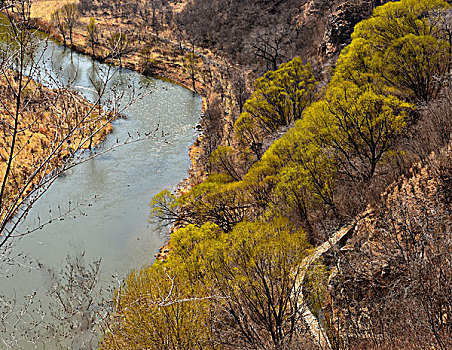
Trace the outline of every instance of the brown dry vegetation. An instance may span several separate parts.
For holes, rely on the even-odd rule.
[[[54,90],[48,89],[37,83],[31,82],[23,92],[25,97],[25,107],[21,110],[18,128],[19,132],[16,142],[11,172],[6,185],[5,208],[9,207],[10,203],[35,171],[39,173],[23,194],[24,198],[32,187],[37,185],[77,149],[86,148],[101,142],[111,130],[111,125],[109,124],[92,137],[92,141],[89,136],[102,125],[106,122],[106,118],[99,118],[98,114],[92,111],[93,106],[74,92],[61,89]],[[3,179],[7,166],[7,162],[11,148],[12,135],[8,128],[14,124],[14,116],[15,106],[9,101],[14,101],[11,90],[7,87],[6,78],[13,82],[16,72],[6,71],[0,78],[0,97],[4,104],[0,108],[1,123],[0,140],[0,178]],[[57,144],[63,141],[70,132],[72,134],[56,154],[51,154]],[[89,115],[73,133],[72,130],[87,113]],[[52,159],[44,168],[40,167],[48,157]]]
[[[157,38],[156,34],[143,26],[142,19],[135,13],[133,18],[129,17],[119,16],[110,5],[106,5],[103,1],[91,1],[89,9],[82,10],[78,23],[74,31],[74,48],[87,54],[92,54],[88,40],[86,27],[93,16],[99,33],[99,40],[96,46],[95,57],[118,65],[118,59],[110,57],[111,51],[108,40],[113,33],[120,32],[126,35],[128,40],[128,47],[122,59],[126,67],[146,73],[169,78],[190,88],[191,84],[190,78],[184,67],[184,58],[190,46],[188,40],[182,43],[184,49],[180,50],[178,43],[173,40],[170,25],[165,25]],[[67,2],[78,3],[80,1],[55,1],[37,0],[33,2],[32,15],[50,24],[50,13],[61,7]],[[196,83],[196,90],[201,93],[205,90],[204,69],[200,69]],[[196,48],[196,52],[209,58],[219,60],[209,50]],[[54,27],[51,32],[57,39],[61,39],[60,35]],[[179,11],[183,3],[175,5],[175,11]],[[124,2],[121,6],[126,7],[128,2]],[[148,66],[152,62],[152,67]]]
[[[46,20],[50,20],[50,17],[53,12],[62,6],[67,3],[74,3],[79,2],[76,0],[39,0],[34,3],[32,7],[31,14],[32,17],[41,18]]]
[[[450,349],[452,345],[450,336],[452,329],[451,315],[452,309],[452,263],[450,253],[452,249],[451,233],[452,227],[451,185],[452,181],[452,148],[450,144],[439,153],[429,157],[427,165],[414,167],[410,177],[402,178],[383,195],[383,200],[370,216],[359,222],[354,236],[342,250],[336,252],[337,272],[330,282],[330,287],[332,306],[331,321],[340,332],[336,336],[337,348],[372,349]]]

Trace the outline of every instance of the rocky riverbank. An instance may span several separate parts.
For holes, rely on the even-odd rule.
[[[198,130],[201,134],[189,151],[192,165],[189,171],[190,176],[181,183],[181,191],[185,190],[191,186],[200,182],[206,177],[209,148],[206,144],[206,130],[216,138],[215,143],[221,143],[227,124],[232,124],[231,117],[237,113],[230,81],[231,69],[230,65],[223,59],[214,55],[211,51],[193,46],[188,42],[172,40],[169,32],[163,32],[158,36],[152,33],[138,34],[137,25],[129,20],[123,20],[107,12],[82,14],[73,32],[72,43],[70,47],[78,52],[89,55],[100,61],[134,70],[144,74],[168,80],[181,85],[203,96],[203,107],[202,116]],[[63,44],[63,38],[50,21],[50,15],[42,9],[49,4],[45,1],[37,1],[33,6],[32,14],[39,15],[36,19],[38,25],[59,42]],[[120,56],[111,47],[111,38],[114,34],[119,32],[126,38],[127,44]],[[92,17],[98,34],[98,40],[94,47],[89,43],[87,26]],[[223,106],[215,117],[215,123],[206,120],[205,115],[209,108],[218,101],[222,102]],[[210,112],[209,118],[213,119]]]
[[[83,16],[79,19],[79,24],[75,27],[70,48],[76,51],[90,56],[99,61],[133,70],[178,84],[201,95],[203,99],[202,113],[200,123],[197,128],[199,136],[189,150],[191,164],[188,177],[181,181],[178,188],[178,193],[183,193],[195,185],[203,181],[208,171],[211,137],[215,137],[215,144],[222,142],[221,138],[232,123],[231,117],[237,113],[230,81],[230,67],[222,58],[216,57],[208,50],[189,46],[189,43],[175,42],[163,36],[149,35],[138,36],[132,23],[124,23],[119,19],[105,13],[95,15],[95,24],[99,35],[94,50],[89,42],[87,28],[90,18]],[[44,1],[36,1],[32,14],[39,16],[34,19],[37,27],[45,31],[56,41],[63,44],[63,39],[51,22],[47,12],[42,9],[49,4]],[[127,38],[127,49],[119,57],[113,53],[108,39],[118,31],[124,34]],[[215,122],[212,124],[212,113],[208,113],[209,107],[221,100],[224,107],[216,111]],[[160,248],[155,257],[159,260],[165,260],[169,251],[167,244]],[[187,62],[187,58],[194,58],[193,62]]]

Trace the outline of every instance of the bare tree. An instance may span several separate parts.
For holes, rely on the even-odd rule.
[[[29,269],[40,273],[44,278],[44,285],[42,290],[35,290],[24,296],[17,295],[13,298],[0,295],[0,342],[2,349],[8,350],[29,348],[78,349],[92,349],[97,346],[98,336],[102,329],[110,307],[109,303],[102,295],[102,289],[99,283],[100,273],[100,260],[88,264],[85,260],[84,253],[77,253],[73,256],[67,256],[65,265],[58,271],[32,260],[26,261]]]
[[[151,15],[151,7],[150,5],[151,1],[149,0],[143,0],[138,3],[138,11],[137,13],[140,17],[142,21],[143,31],[145,33],[147,33]]]
[[[53,12],[51,16],[51,20],[54,26],[57,28],[61,35],[63,39],[63,44],[66,45],[67,39],[67,29],[63,19],[61,15],[61,13],[60,9],[59,9],[54,12]]]
[[[51,218],[46,222],[39,221],[37,226],[22,230],[18,229],[34,205],[58,177],[69,169],[107,151],[103,150],[96,153],[82,151],[104,138],[110,128],[109,123],[138,97],[132,93],[130,99],[121,99],[121,93],[112,88],[106,100],[107,89],[117,69],[110,67],[93,72],[92,80],[97,96],[92,104],[70,89],[71,82],[60,80],[56,73],[47,71],[44,53],[48,43],[33,31],[30,15],[31,0],[1,2],[9,21],[2,29],[2,41],[0,48],[0,277],[7,278],[12,265],[20,269],[36,269],[47,275],[50,287],[48,293],[53,302],[48,308],[42,305],[40,296],[33,290],[20,302],[20,296],[0,296],[0,347],[4,349],[18,349],[27,343],[34,348],[44,347],[72,349],[93,348],[99,332],[93,332],[106,314],[108,305],[100,304],[95,296],[99,274],[99,261],[89,265],[83,263],[83,255],[68,260],[67,267],[61,271],[53,271],[27,258],[25,253],[16,251],[15,244],[19,239],[71,213],[72,208]],[[115,147],[139,140],[132,138],[119,143]],[[107,100],[109,105],[101,106]]]
[[[42,42],[31,29],[30,8],[30,0],[17,2],[8,2],[8,23],[4,36],[5,44],[0,46],[0,156],[2,160],[0,167],[0,249],[6,251],[10,240],[18,235],[16,230],[34,204],[60,174],[95,155],[82,155],[80,151],[91,147],[93,143],[104,138],[109,129],[112,120],[139,97],[133,92],[128,100],[122,101],[120,106],[114,104],[121,99],[121,92],[117,92],[114,88],[109,91],[110,110],[99,106],[107,90],[107,86],[117,70],[111,66],[103,71],[96,71],[94,79],[97,98],[92,104],[86,101],[77,93],[69,89],[70,83],[62,83],[54,74],[43,74],[43,58],[46,41]],[[138,141],[139,137],[118,143],[118,145]],[[44,87],[43,83],[52,85],[52,89]]]
[[[192,88],[196,93],[196,76],[198,75],[200,68],[201,60],[199,56],[192,52],[189,52],[184,58],[184,64],[185,70],[189,73],[192,84]]]
[[[108,40],[108,44],[110,51],[110,56],[113,58],[117,58],[119,61],[120,67],[122,67],[122,58],[125,53],[126,53],[129,46],[128,36],[120,31],[112,34]]]
[[[87,27],[88,40],[90,44],[92,51],[93,58],[95,55],[95,47],[98,43],[99,39],[99,32],[97,27],[95,23],[95,20],[92,16],[89,23]]]
[[[233,71],[232,76],[232,91],[234,95],[235,101],[239,108],[240,115],[243,111],[243,107],[246,101],[250,95],[250,90],[247,85],[247,82],[245,74],[239,70]]]
[[[262,34],[257,35],[255,39],[250,45],[253,52],[255,56],[264,60],[267,66],[267,70],[276,70],[278,66],[282,61],[285,57],[285,51],[288,28],[284,27],[277,27],[274,31],[270,32],[266,32]]]
[[[73,38],[72,37],[74,28],[77,23],[80,16],[76,5],[74,4],[65,4],[61,9],[61,16],[68,30],[70,43],[72,46],[73,42]]]
[[[73,30],[75,26],[78,22],[80,15],[77,8],[76,4],[66,4],[54,12],[53,12],[51,16],[52,21],[59,31],[63,38],[64,45],[65,43],[66,45],[67,35],[69,35],[70,45],[74,44],[73,43]]]

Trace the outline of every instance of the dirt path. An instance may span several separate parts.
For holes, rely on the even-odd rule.
[[[338,230],[335,234],[322,244],[316,248],[316,250],[302,262],[303,271],[299,278],[298,286],[303,285],[307,277],[307,273],[312,265],[325,255],[329,253],[333,248],[343,247],[349,238],[354,234],[357,224],[364,218],[371,214],[371,210],[368,210],[359,216],[350,224]],[[331,344],[327,336],[327,333],[318,320],[311,311],[304,298],[303,291],[300,295],[299,305],[301,310],[304,310],[302,316],[309,328],[312,336],[321,349],[331,349]]]

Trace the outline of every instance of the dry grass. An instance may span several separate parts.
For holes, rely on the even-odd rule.
[[[24,195],[38,182],[60,165],[62,160],[72,154],[76,149],[88,147],[90,134],[106,122],[106,118],[99,118],[97,113],[91,111],[92,105],[82,98],[76,93],[64,90],[51,90],[32,82],[23,94],[28,103],[22,107],[18,127],[20,131],[16,138],[15,154],[10,173],[8,177],[4,203],[7,208],[17,195],[25,190]],[[0,78],[0,98],[2,102],[0,109],[0,179],[3,180],[9,158],[12,140],[12,127],[14,123],[15,107],[11,91],[7,86],[4,74]],[[94,145],[102,141],[111,130],[111,125],[109,124],[92,138],[92,144]],[[42,169],[28,186],[24,189],[24,185],[32,175],[47,158],[49,158],[48,166]],[[72,134],[69,138],[61,147],[56,147],[68,134]],[[69,131],[81,120],[82,125],[73,132]],[[13,81],[13,72],[5,72],[9,79]]]
[[[31,14],[32,17],[43,18],[41,19],[50,20],[51,14],[56,10],[64,5],[68,3],[75,3],[79,0],[34,0],[32,7]]]

